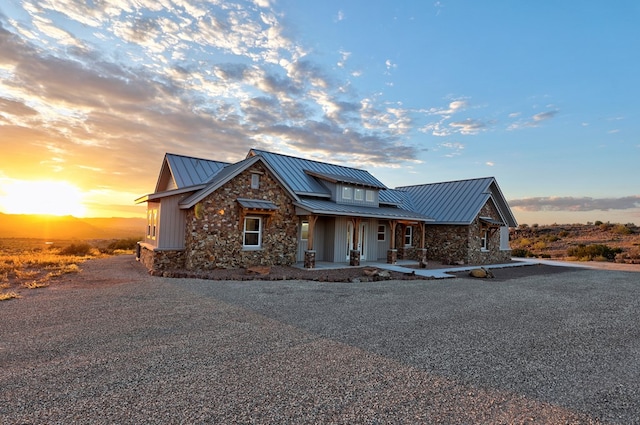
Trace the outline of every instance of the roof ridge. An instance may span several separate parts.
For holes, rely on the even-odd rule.
[[[202,161],[215,162],[228,164],[232,164],[226,161],[223,161],[198,157],[188,155],[180,154],[176,154],[168,152],[166,152],[165,155],[168,156],[182,157],[183,158],[198,160]]]
[[[268,154],[297,159],[309,162],[312,162],[322,164],[329,165],[340,168],[349,169],[367,172],[367,173],[372,174],[367,170],[362,168],[350,167],[329,162],[310,159],[292,155],[273,152],[265,150],[255,148],[251,148],[250,151],[262,152]]]
[[[491,179],[495,180],[495,177],[491,176],[487,176],[485,177],[473,178],[454,180],[429,183],[418,184],[414,185],[398,186],[394,189],[401,190],[404,188],[420,187],[425,186],[438,185],[452,183],[457,183],[471,181],[486,180]]]

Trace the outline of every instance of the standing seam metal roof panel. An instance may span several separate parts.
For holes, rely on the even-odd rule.
[[[214,175],[229,164],[225,162],[215,161],[196,158],[172,154],[166,154],[166,158],[169,164],[170,169],[177,186],[179,188],[205,183]]]
[[[489,188],[494,178],[486,178],[467,180],[401,187],[397,189],[406,191],[410,196],[417,211],[434,218],[437,222],[470,224],[491,195]]]
[[[347,177],[370,184],[371,186],[382,187],[387,187],[365,170],[347,167],[289,156],[255,149],[251,149],[249,155],[253,154],[262,156],[269,164],[282,178],[293,191],[299,194],[314,195],[330,195],[329,191],[313,177],[303,171],[308,170],[325,174],[330,174]]]

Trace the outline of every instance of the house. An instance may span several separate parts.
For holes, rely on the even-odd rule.
[[[146,203],[148,223],[145,238],[139,245],[138,257],[153,274],[172,269],[205,270],[220,268],[239,268],[260,265],[290,265],[300,261],[308,268],[314,268],[317,261],[341,263],[357,266],[362,261],[379,261],[394,263],[399,259],[410,259],[421,263],[430,260],[469,263],[505,262],[509,257],[508,228],[517,224],[495,180],[491,178],[389,189],[366,170],[364,170],[252,149],[244,160],[232,164],[172,154],[165,155],[154,192],[137,199],[135,203]]]

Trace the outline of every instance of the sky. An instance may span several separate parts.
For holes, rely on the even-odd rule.
[[[224,161],[239,161],[253,148],[367,169],[389,187],[494,176],[520,224],[583,223],[597,221],[640,224],[640,3],[635,0],[601,1],[442,1],[154,0],[4,0],[0,5],[0,213],[45,212],[83,216],[144,216],[144,206],[134,206],[134,199],[153,191],[165,152]]]

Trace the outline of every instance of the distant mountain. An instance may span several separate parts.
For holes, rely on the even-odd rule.
[[[6,214],[0,213],[0,238],[30,238],[53,239],[116,239],[143,236],[146,223],[145,218],[78,218],[71,216],[34,215],[14,214]]]

